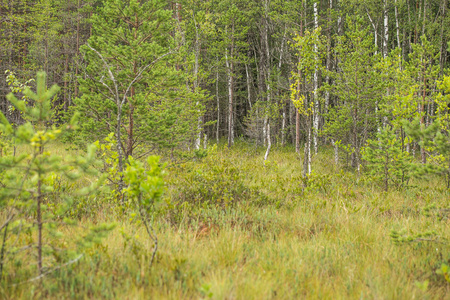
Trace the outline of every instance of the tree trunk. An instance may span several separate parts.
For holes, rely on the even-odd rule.
[[[278,100],[282,109],[282,117],[281,138],[281,143],[284,147],[285,141],[285,135],[286,115],[286,107],[281,98],[280,88],[281,84],[281,69],[284,51],[284,45],[287,31],[285,26],[285,28],[280,48],[280,54],[277,73],[277,90]]]
[[[374,30],[374,44],[376,48],[378,45],[378,37],[377,32],[378,24],[375,24],[374,20],[371,17],[368,11],[367,10],[367,14],[371,24]],[[377,54],[377,51],[375,51],[375,54]]]
[[[319,78],[317,63],[318,65],[318,46],[316,43],[314,46],[316,65],[314,73],[314,102],[313,121],[314,149],[314,153],[317,154],[318,150],[318,141],[319,121],[319,111],[320,109],[318,93],[319,83]],[[318,28],[318,6],[317,2],[314,2],[314,26],[317,31]]]
[[[397,44],[398,48],[401,48],[400,35],[399,23],[398,16],[398,9],[397,0],[395,0],[395,14],[396,28],[397,40]]]
[[[444,41],[444,21],[446,17],[447,1],[448,0],[443,0],[442,12],[441,27],[441,32],[440,36],[441,42],[440,61],[440,72],[441,76],[443,74],[445,61],[447,45],[446,44]]]
[[[426,34],[425,33],[426,23],[426,16],[427,6],[427,2],[428,1],[424,0],[423,17],[422,31],[422,35]]]
[[[384,0],[384,7],[383,11],[384,17],[384,26],[383,45],[383,56],[386,58],[388,54],[388,48],[389,36],[388,17],[387,4],[387,0]]]
[[[226,49],[225,55],[226,61],[228,81],[228,136],[228,147],[230,147],[234,144],[234,140],[233,121],[234,123],[233,116],[234,111],[233,108],[233,100],[234,96],[233,91],[233,62],[229,60],[232,59],[233,51],[233,36],[232,38],[232,42],[230,54],[230,59],[228,56],[228,49]],[[234,30],[233,29],[232,32],[232,36],[234,32]]]
[[[217,144],[219,144],[219,140],[220,136],[219,137],[220,131],[220,107],[219,88],[219,73],[217,68],[216,70],[216,91],[217,109],[217,115],[216,132],[216,136]],[[218,62],[218,57],[217,59],[217,64]]]
[[[326,68],[329,73],[331,70],[331,11],[333,8],[333,2],[334,1],[330,0],[329,12],[327,17],[328,21],[327,40],[327,49]],[[324,114],[326,115],[328,112],[329,107],[330,103],[330,93],[328,89],[327,89],[325,93],[325,101]],[[328,72],[326,75],[325,81],[329,86],[330,82],[330,77]]]
[[[270,123],[268,123],[267,127],[267,131],[268,145],[264,158],[264,165],[267,160],[270,152],[271,146],[270,128]]]
[[[199,67],[200,47],[200,38],[198,32],[197,24],[195,23],[195,40],[194,53],[195,51],[194,73],[193,92],[196,93],[198,89],[199,85],[198,75],[199,71]],[[197,122],[197,134],[194,147],[196,150],[200,150],[201,138],[202,118],[199,114]],[[199,106],[200,103],[197,101],[196,105]],[[195,21],[195,16],[194,18],[194,23]]]
[[[76,51],[77,55],[79,54],[80,34],[80,17],[79,13],[80,7],[80,0],[78,0],[77,3],[77,16],[76,35]],[[75,78],[74,85],[75,83],[74,92],[74,97],[77,98],[78,96],[78,76],[79,70],[78,63],[76,63]]]
[[[251,81],[248,66],[248,64],[245,64],[246,75],[247,91],[247,99],[249,106],[250,111],[252,109],[251,92]]]

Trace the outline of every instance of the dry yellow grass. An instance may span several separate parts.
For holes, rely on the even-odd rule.
[[[167,217],[167,211],[157,216],[153,222],[159,239],[159,250],[154,264],[149,271],[149,258],[153,245],[138,222],[130,220],[127,214],[121,216],[116,209],[106,205],[92,217],[81,219],[84,225],[102,222],[117,222],[117,227],[103,243],[86,251],[82,260],[48,276],[42,282],[14,286],[6,279],[0,284],[0,294],[3,299],[35,298],[58,299],[66,298],[85,299],[333,299],[450,299],[450,284],[435,271],[444,263],[450,264],[450,222],[448,217],[442,219],[423,215],[423,208],[431,204],[444,208],[449,206],[449,193],[437,179],[414,183],[419,187],[386,193],[365,178],[332,166],[331,157],[325,152],[316,157],[314,165],[316,176],[315,187],[303,192],[300,179],[301,167],[299,159],[292,152],[281,149],[272,151],[269,166],[263,167],[262,154],[243,147],[232,151],[219,149],[213,161],[225,161],[242,173],[243,183],[265,195],[264,203],[248,203],[244,201],[226,206],[190,207],[177,222]],[[426,231],[435,231],[440,242],[415,242],[396,245],[390,237],[391,231],[404,229],[410,234]],[[183,168],[173,169],[168,178],[170,186],[168,194],[174,197],[181,187],[176,185],[184,175],[175,171],[197,168],[206,170],[208,162],[191,162]],[[68,236],[82,234],[81,228],[72,230]],[[426,289],[420,287],[424,281],[430,282]]]

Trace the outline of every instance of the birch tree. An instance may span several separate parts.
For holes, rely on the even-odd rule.
[[[299,54],[299,62],[297,66],[297,72],[293,73],[294,82],[291,87],[291,99],[294,103],[298,111],[299,115],[303,116],[305,121],[306,137],[304,156],[304,163],[303,172],[305,176],[311,174],[311,147],[313,140],[313,126],[316,104],[314,98],[316,91],[314,88],[307,88],[308,85],[315,84],[316,72],[322,68],[323,50],[325,45],[324,38],[321,34],[321,28],[319,27],[312,32],[306,31],[304,36],[297,35],[294,39],[293,47]],[[305,83],[302,85],[302,80]],[[300,73],[302,77],[298,76]],[[322,56],[319,56],[321,52]]]

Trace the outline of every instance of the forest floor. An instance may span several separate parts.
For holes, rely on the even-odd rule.
[[[30,299],[35,298],[58,299],[357,299],[450,299],[450,283],[437,271],[444,264],[450,265],[450,217],[448,213],[450,193],[442,179],[434,177],[411,181],[408,187],[385,192],[367,176],[333,164],[332,150],[319,153],[313,160],[313,174],[307,183],[301,176],[301,160],[291,148],[274,148],[267,163],[263,162],[264,150],[240,143],[230,151],[224,147],[210,150],[205,158],[167,166],[167,191],[164,202],[156,208],[152,223],[158,237],[158,249],[154,263],[149,270],[149,263],[153,246],[143,227],[131,212],[119,208],[108,200],[97,197],[94,203],[78,203],[74,212],[84,227],[103,222],[115,222],[117,226],[102,243],[87,250],[78,262],[47,275],[43,280],[14,285],[6,280],[0,284],[0,299]],[[394,230],[412,241],[398,243],[391,236]],[[82,228],[66,229],[68,238],[82,233]],[[432,232],[431,238],[419,238],[416,234]]]

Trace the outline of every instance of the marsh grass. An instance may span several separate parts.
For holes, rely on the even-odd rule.
[[[26,278],[15,278],[13,274],[4,274],[0,286],[0,299],[28,299],[35,298],[58,299],[66,298],[83,299],[345,299],[450,299],[450,284],[435,271],[444,263],[450,264],[450,219],[424,215],[424,208],[432,204],[440,208],[449,208],[449,193],[444,184],[434,177],[412,181],[412,187],[386,192],[363,174],[358,174],[333,164],[331,151],[326,150],[315,157],[313,163],[314,175],[307,181],[301,177],[301,161],[292,149],[273,149],[267,165],[263,165],[263,149],[238,144],[235,149],[220,148],[204,159],[168,167],[168,187],[166,205],[158,208],[153,223],[159,239],[159,250],[151,270],[149,266],[152,244],[139,222],[133,218],[130,212],[118,210],[100,196],[90,200],[97,203],[95,211],[78,214],[84,226],[101,222],[116,222],[118,226],[103,243],[87,250],[80,261],[49,275],[43,281],[14,285]],[[422,241],[402,244],[395,244],[390,237],[391,230],[404,230],[407,235],[432,230],[439,237],[437,242]],[[225,200],[233,193],[208,187],[208,183],[216,184],[226,180],[230,190],[236,181],[248,196]],[[83,234],[83,228],[70,228],[67,237]],[[202,181],[205,190],[185,185]],[[224,201],[205,199],[204,195],[214,195]],[[196,200],[181,197],[180,193],[195,195]],[[420,285],[429,281],[427,288]]]

